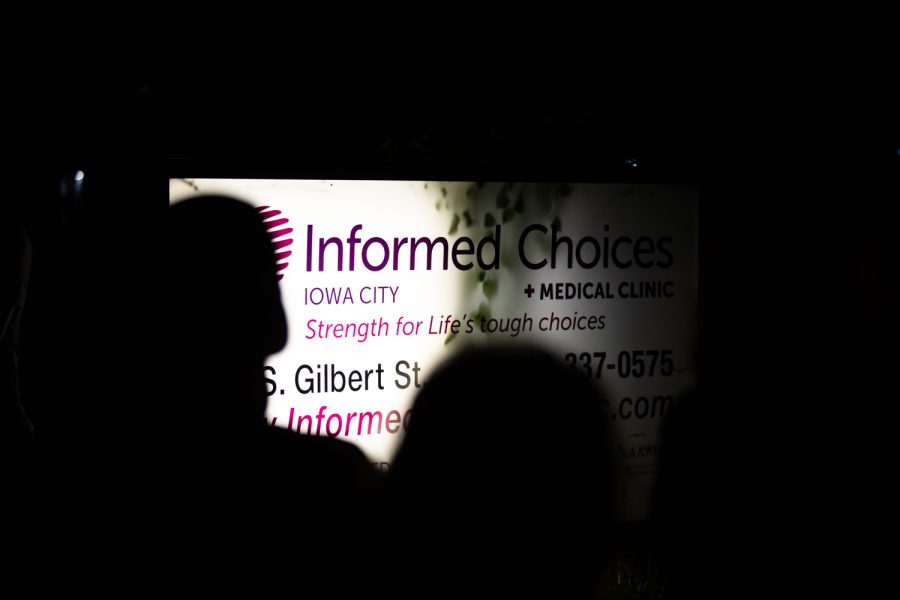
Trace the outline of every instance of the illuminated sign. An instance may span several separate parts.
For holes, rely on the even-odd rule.
[[[579,184],[332,180],[170,179],[170,202],[202,194],[233,196],[257,207],[274,241],[289,330],[287,347],[267,361],[268,423],[304,434],[338,436],[354,442],[376,463],[387,469],[403,436],[416,391],[440,361],[464,345],[488,341],[526,341],[547,347],[600,387],[614,431],[616,456],[621,477],[620,506],[624,520],[644,518],[659,450],[659,429],[667,410],[695,381],[693,354],[697,322],[697,191],[693,186],[644,184]],[[547,408],[555,426],[589,435],[591,425]],[[465,421],[477,418],[479,407],[460,397],[460,444],[465,444]],[[515,373],[493,373],[491,377],[515,377]]]

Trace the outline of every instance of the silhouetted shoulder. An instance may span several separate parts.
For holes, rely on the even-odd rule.
[[[302,473],[303,481],[299,485],[307,490],[312,489],[327,490],[331,493],[338,488],[348,493],[361,494],[371,493],[380,484],[381,474],[357,445],[341,439],[324,436],[301,435],[278,427],[268,427],[265,434],[265,443],[266,453],[269,457],[269,467],[273,469],[282,469],[284,474],[293,474]],[[299,483],[295,478],[290,486],[297,487]]]

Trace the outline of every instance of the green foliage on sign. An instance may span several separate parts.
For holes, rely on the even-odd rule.
[[[485,295],[488,299],[493,299],[496,295],[498,290],[498,286],[496,278],[487,278],[483,283],[482,288]]]
[[[490,318],[491,304],[497,301],[503,301],[505,290],[515,287],[504,282],[513,282],[524,268],[518,257],[515,241],[528,224],[539,223],[548,228],[561,228],[560,205],[574,190],[568,183],[460,182],[425,182],[424,189],[433,190],[436,211],[448,211],[448,236],[466,236],[476,241],[495,235],[498,223],[502,226],[502,244],[499,260],[501,268],[487,272],[476,268],[468,272],[462,292],[464,303],[479,303],[479,309],[467,311],[470,318]],[[550,249],[549,236],[531,236],[529,250],[532,256],[548,256]],[[445,339],[446,345],[459,336],[450,333]]]

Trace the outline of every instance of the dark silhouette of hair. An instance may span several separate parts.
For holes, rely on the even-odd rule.
[[[574,372],[546,350],[524,345],[491,345],[464,349],[444,363],[427,381],[416,398],[408,430],[389,473],[387,499],[400,546],[397,556],[407,573],[404,591],[411,597],[532,597],[589,598],[596,594],[610,542],[613,497],[608,419],[591,381]]]

